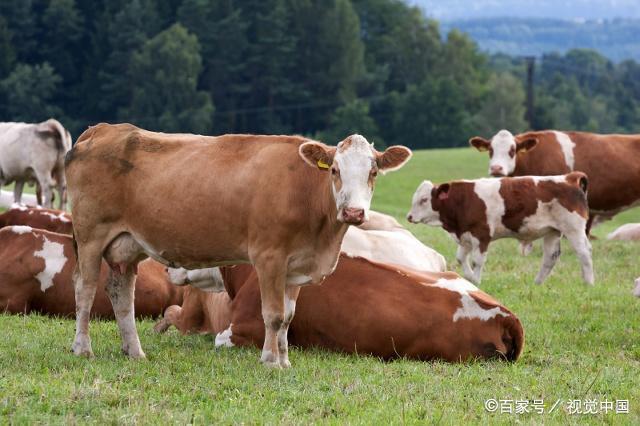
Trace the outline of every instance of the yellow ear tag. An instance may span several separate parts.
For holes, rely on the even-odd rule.
[[[330,166],[326,163],[321,160],[318,160],[317,162],[317,166],[322,169],[329,169]]]

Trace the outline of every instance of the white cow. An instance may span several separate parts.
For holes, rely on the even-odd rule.
[[[63,210],[66,197],[66,182],[64,172],[64,156],[71,147],[71,135],[56,119],[50,119],[41,123],[18,123],[12,122],[0,123],[0,186],[15,182],[14,193],[14,202],[21,203],[23,187],[26,182],[37,181],[44,196],[44,207],[52,208],[53,189],[56,184],[59,194],[59,208]]]

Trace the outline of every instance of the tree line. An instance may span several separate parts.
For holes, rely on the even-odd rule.
[[[530,127],[525,120],[525,66],[522,58],[483,53],[471,38],[455,30],[443,35],[437,22],[400,0],[3,0],[0,4],[0,121],[40,121],[52,116],[60,119],[76,137],[89,125],[99,122],[130,122],[150,130],[209,134],[236,133],[305,134],[334,144],[348,134],[359,131],[380,146],[402,143],[413,148],[463,146],[472,135],[490,136],[502,127],[517,132]],[[539,61],[536,71],[534,128],[552,128],[612,132],[640,132],[640,65],[631,60],[615,64],[593,50],[573,50],[563,55],[547,54]]]

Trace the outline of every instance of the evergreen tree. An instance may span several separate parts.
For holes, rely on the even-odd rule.
[[[133,90],[131,104],[119,113],[121,120],[129,120],[145,128],[153,130],[169,132],[190,132],[208,134],[212,123],[213,106],[209,94],[197,89],[198,78],[202,68],[202,64],[197,37],[191,34],[181,25],[177,23],[145,43],[142,49],[133,55],[129,72]]]
[[[487,86],[486,93],[483,97],[481,108],[474,117],[474,133],[485,135],[489,137],[493,135],[502,129],[506,129],[514,133],[520,133],[527,129],[527,123],[525,120],[525,102],[526,98],[524,88],[522,82],[509,73],[503,73],[499,74],[493,74],[490,78]]]
[[[383,149],[385,145],[382,139],[378,128],[375,122],[369,114],[369,106],[367,102],[362,100],[354,100],[343,106],[337,108],[332,115],[327,129],[319,133],[318,138],[328,144],[335,145],[349,135],[356,133],[361,134],[366,137],[369,141],[375,143],[375,147],[379,150]]]
[[[4,78],[12,69],[15,61],[15,51],[12,42],[12,34],[4,17],[0,16],[0,79]]]
[[[0,102],[2,115],[0,121],[19,121],[32,122],[43,121],[50,117],[59,116],[62,112],[60,108],[50,102],[53,97],[62,79],[48,63],[33,66],[20,63],[4,80],[0,81]]]
[[[81,49],[80,41],[82,36],[83,19],[76,7],[74,0],[51,0],[44,12],[42,18],[42,30],[43,34],[42,41],[42,58],[50,63],[63,78],[66,85],[77,82],[80,74],[80,62],[82,58],[77,54]]]

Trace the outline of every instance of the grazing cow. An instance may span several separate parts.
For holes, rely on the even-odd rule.
[[[629,223],[621,226],[607,236],[607,239],[611,240],[634,241],[640,241],[640,223]]]
[[[12,313],[23,313],[38,312],[43,314],[72,317],[76,314],[75,294],[72,277],[76,262],[71,236],[49,232],[24,226],[9,226],[0,229],[0,311]],[[135,298],[135,312],[137,317],[158,317],[169,306],[182,303],[183,289],[171,284],[162,265],[152,260],[147,260],[139,264],[139,278],[137,282]],[[114,312],[105,290],[108,267],[104,262],[101,269],[95,302],[91,310],[91,315],[96,317],[114,319]]]
[[[10,209],[0,215],[0,227],[15,225],[24,225],[39,229],[44,229],[53,232],[71,235],[73,231],[71,216],[69,213],[60,210],[48,209],[37,207],[28,207],[23,205],[13,204]]]
[[[369,354],[385,359],[404,357],[423,360],[440,359],[455,362],[475,357],[514,360],[518,358],[524,343],[523,329],[517,317],[502,305],[453,272],[427,273],[405,268],[375,263],[361,258],[352,258],[342,254],[336,270],[322,285],[302,288],[296,307],[296,315],[290,326],[290,343],[304,348],[319,347],[348,353]],[[262,345],[265,337],[260,311],[260,292],[257,273],[249,264],[235,267],[222,267],[222,274],[231,300],[231,316],[226,318],[227,328],[216,335],[216,346],[229,346]],[[207,315],[199,300],[191,304],[192,310],[187,310],[187,304],[199,289],[193,289],[185,299],[180,319],[165,314],[165,321],[158,324],[157,331],[163,331],[171,324],[175,324],[183,332],[187,318]],[[287,303],[297,303],[288,298]]]
[[[65,153],[71,148],[71,136],[56,119],[50,119],[41,123],[34,124],[26,123],[0,123],[0,186],[10,183],[15,181],[14,194],[14,202],[21,203],[23,185],[35,179],[39,185],[44,195],[43,206],[52,208],[53,189],[56,184],[59,194],[59,208],[64,209],[66,186],[63,161]]]
[[[100,124],[85,131],[67,156],[66,169],[70,196],[73,201],[74,234],[78,247],[80,276],[76,300],[78,308],[76,335],[72,348],[77,355],[93,354],[88,333],[89,314],[102,257],[112,266],[107,287],[112,296],[125,354],[135,358],[144,357],[133,318],[133,293],[136,263],[148,255],[168,266],[192,269],[247,262],[254,264],[260,279],[263,317],[266,335],[261,360],[268,367],[290,367],[287,352],[287,329],[294,314],[292,303],[284,304],[285,295],[295,301],[301,285],[319,283],[335,269],[343,236],[351,224],[358,225],[366,221],[377,173],[400,168],[411,157],[411,150],[395,145],[381,154],[360,135],[351,135],[334,147],[300,137],[278,136],[228,135],[217,137],[149,132],[128,124]],[[197,209],[190,208],[194,200],[199,204]]]
[[[592,285],[594,281],[591,256],[591,246],[585,231],[588,213],[586,196],[587,180],[585,173],[573,172],[567,175],[555,176],[484,179],[450,182],[435,186],[429,181],[424,181],[415,192],[408,218],[410,222],[442,226],[458,242],[457,260],[462,265],[465,277],[479,284],[489,244],[493,240],[509,236],[528,243],[544,236],[542,266],[535,280],[537,284],[542,283],[550,273],[560,254],[560,241],[563,234],[569,241],[581,262],[583,279],[587,284]],[[469,256],[473,264],[469,265]]]
[[[588,195],[590,214],[587,231],[588,232],[595,217],[607,219],[622,211],[637,205],[640,201],[640,151],[640,135],[601,135],[592,133],[547,131],[529,132],[514,136],[508,130],[501,130],[490,141],[479,137],[470,138],[470,144],[480,151],[488,151],[490,156],[489,173],[494,176],[558,175],[576,171],[584,172],[589,176],[590,184]]]

